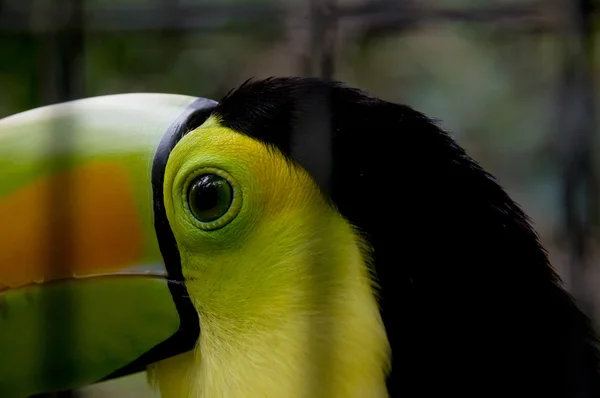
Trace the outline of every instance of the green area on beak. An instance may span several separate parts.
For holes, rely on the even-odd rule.
[[[40,285],[32,285],[0,293],[0,398],[19,398],[43,392],[75,388],[96,382],[133,361],[174,334],[180,325],[179,316],[172,300],[166,280],[149,276],[128,276],[113,275],[79,279],[71,279]]]

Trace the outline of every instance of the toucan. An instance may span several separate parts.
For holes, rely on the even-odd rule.
[[[386,101],[341,82],[309,77],[274,77],[248,80],[217,101],[184,95],[144,93],[98,96],[38,108],[0,119],[0,397],[13,398],[79,387],[143,371],[163,398],[312,397],[600,397],[595,329],[555,273],[528,217],[489,174],[434,120],[408,106]]]

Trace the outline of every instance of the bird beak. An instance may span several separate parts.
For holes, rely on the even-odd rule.
[[[125,94],[90,98],[36,109],[0,120],[0,357],[0,397],[11,398],[75,388],[142,370],[150,363],[176,355],[193,348],[199,333],[197,315],[184,303],[185,287],[170,282],[172,272],[163,260],[154,228],[153,192],[151,179],[153,159],[162,137],[198,103],[198,98],[164,94]]]

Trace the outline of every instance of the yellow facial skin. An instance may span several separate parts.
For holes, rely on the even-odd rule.
[[[194,351],[156,364],[149,371],[149,379],[158,386],[164,398],[203,397],[212,398],[269,397],[386,397],[385,378],[389,363],[389,347],[374,294],[368,266],[368,251],[349,223],[327,203],[312,179],[304,170],[285,159],[281,153],[251,138],[220,126],[218,120],[211,116],[201,127],[185,136],[171,153],[165,174],[164,199],[167,216],[181,254],[182,269],[190,297],[200,317],[201,333],[198,345]],[[188,205],[188,189],[192,178],[206,171],[220,173],[234,188],[233,204],[221,223],[208,228],[193,217]]]

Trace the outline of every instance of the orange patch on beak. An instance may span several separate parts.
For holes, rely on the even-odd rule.
[[[17,287],[32,283],[73,277],[115,272],[139,262],[142,251],[142,232],[130,182],[122,168],[117,164],[105,162],[96,162],[79,166],[69,171],[40,179],[0,199],[0,289]],[[62,266],[53,267],[56,253],[54,246],[57,242],[66,249],[69,268]],[[58,208],[66,211],[58,211],[52,208],[50,200],[54,191],[65,187],[64,204]],[[66,236],[48,236],[52,231],[69,231]]]

